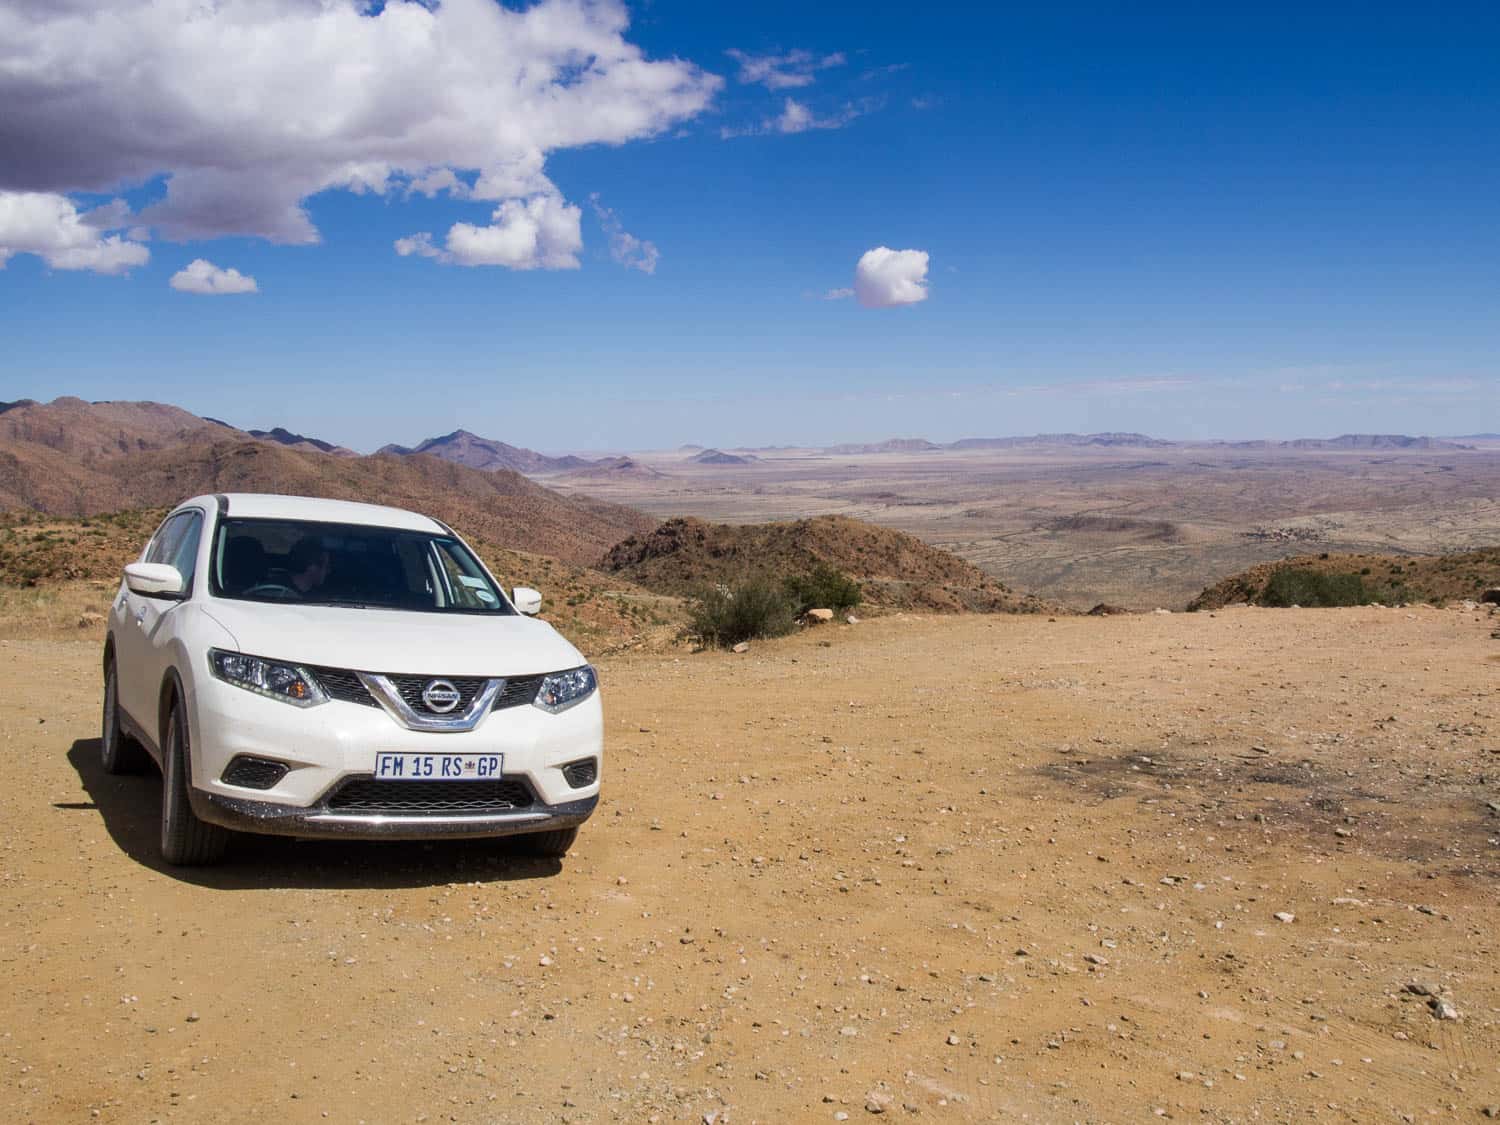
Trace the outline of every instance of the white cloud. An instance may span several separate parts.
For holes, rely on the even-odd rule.
[[[92,211],[80,213],[73,201],[57,193],[0,190],[0,269],[13,255],[30,253],[40,256],[52,269],[84,270],[113,275],[148,262],[149,250],[138,241],[105,232],[129,223],[129,209],[118,199]],[[3,111],[0,111],[0,136],[3,136]]]
[[[762,85],[771,90],[805,87],[814,83],[816,71],[843,65],[847,60],[842,52],[819,55],[804,49],[796,49],[780,55],[772,54],[756,55],[736,49],[730,49],[725,53],[740,64],[738,79],[741,83]]]
[[[420,232],[410,236],[397,239],[394,243],[394,248],[398,255],[404,257],[414,255],[432,258],[442,258],[444,252],[432,243],[432,236],[430,232]]]
[[[704,111],[723,81],[680,59],[652,61],[625,38],[629,18],[621,0],[543,0],[516,11],[489,0],[389,0],[379,7],[364,0],[73,0],[0,6],[0,191],[43,193],[110,190],[166,177],[166,196],[136,218],[177,240],[249,234],[284,243],[315,243],[320,236],[303,202],[321,190],[466,195],[502,205],[490,226],[456,223],[447,246],[455,260],[570,269],[576,262],[576,214],[543,173],[547,156],[556,150],[656,136]]]
[[[494,212],[491,225],[479,226],[462,222],[453,225],[448,234],[443,260],[466,266],[498,265],[516,269],[577,269],[580,264],[577,256],[582,247],[580,208],[564,201],[560,195],[554,193],[504,201]]]
[[[763,120],[760,124],[743,128],[721,127],[720,136],[725,139],[774,133],[795,134],[813,130],[828,130],[841,128],[881,105],[881,98],[862,99],[859,103],[846,103],[839,111],[827,116],[819,116],[805,103],[787,96],[784,102],[782,112],[775,117]]]
[[[866,307],[880,308],[919,303],[927,298],[926,280],[929,262],[928,252],[919,250],[894,250],[881,246],[868,251],[860,258],[855,270],[854,289],[860,304]]]
[[[649,275],[654,274],[660,255],[657,247],[651,241],[639,239],[625,231],[614,212],[603,205],[598,194],[594,193],[590,198],[598,220],[609,239],[611,257],[617,263],[627,268],[637,269]]]
[[[831,301],[848,299],[855,296],[855,289],[846,287],[841,287],[828,290],[823,296],[822,299]]]
[[[194,260],[171,277],[169,283],[172,288],[184,292],[205,295],[227,295],[259,292],[255,278],[242,274],[235,268],[221,268],[202,258]]]

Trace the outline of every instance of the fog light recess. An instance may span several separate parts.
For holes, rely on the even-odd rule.
[[[562,767],[562,772],[569,785],[575,789],[587,787],[595,783],[598,777],[598,763],[596,758],[591,757],[567,764]]]
[[[220,777],[223,782],[237,787],[264,790],[274,787],[287,774],[289,767],[283,763],[247,755],[237,755],[229,764]]]

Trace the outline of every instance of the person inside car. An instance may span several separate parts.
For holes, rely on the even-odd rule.
[[[290,583],[300,594],[307,595],[321,588],[327,580],[332,568],[331,555],[318,537],[308,535],[296,543],[289,556]]]

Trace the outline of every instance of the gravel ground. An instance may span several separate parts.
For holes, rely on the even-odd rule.
[[[97,766],[98,642],[75,637],[0,642],[0,1118],[6,1121],[823,1121],[910,1117],[962,1121],[1478,1120],[1500,1101],[1500,723],[1500,620],[1481,611],[1371,608],[1088,619],[890,617],[755,645],[748,654],[628,654],[603,661],[609,743],[603,804],[563,864],[511,858],[495,843],[354,845],[242,839],[219,869],[168,870],[155,857],[158,778],[107,778]]]

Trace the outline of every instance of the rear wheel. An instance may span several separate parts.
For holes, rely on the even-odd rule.
[[[519,854],[542,858],[561,858],[565,856],[577,838],[579,828],[575,827],[520,835],[511,838],[512,845]]]
[[[163,793],[161,819],[161,854],[166,863],[182,866],[212,865],[223,856],[230,837],[229,830],[200,820],[193,812],[188,793],[190,752],[189,735],[180,704],[174,702],[168,719],[162,754]]]
[[[118,676],[114,659],[111,654],[106,667],[101,722],[101,766],[107,774],[115,775],[142,772],[148,757],[143,747],[123,732],[119,721]]]

